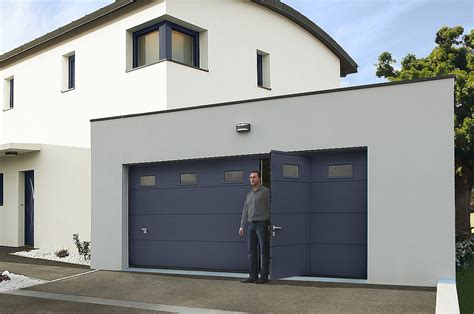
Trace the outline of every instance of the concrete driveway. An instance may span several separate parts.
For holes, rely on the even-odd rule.
[[[278,281],[266,285],[242,284],[235,278],[198,277],[129,272],[91,271],[84,267],[36,264],[34,261],[23,266],[17,265],[17,269],[27,271],[34,277],[41,279],[53,278],[60,280],[0,295],[0,312],[50,311],[57,312],[125,312],[129,313],[150,312],[260,312],[313,313],[375,313],[388,312],[397,313],[406,312],[431,313],[435,312],[436,296],[436,289],[424,289],[392,287],[377,287],[365,285]],[[68,276],[82,274],[61,280],[62,275]],[[0,260],[0,269],[6,263]]]

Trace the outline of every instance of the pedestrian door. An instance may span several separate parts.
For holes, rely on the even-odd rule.
[[[310,269],[310,180],[310,157],[275,151],[271,151],[271,219],[272,227],[271,256],[271,276],[273,280],[288,277],[309,275]]]

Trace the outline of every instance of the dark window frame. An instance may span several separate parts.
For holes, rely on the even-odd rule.
[[[74,54],[68,57],[68,89],[74,89],[75,87],[75,54]]]
[[[341,179],[350,179],[355,177],[354,174],[354,163],[352,162],[338,162],[336,163],[328,163],[327,165],[327,169],[326,180]],[[329,167],[332,166],[343,166],[345,165],[351,165],[352,169],[352,176],[329,176]]]
[[[257,86],[262,87],[264,87],[263,82],[263,55],[259,53],[257,53]]]
[[[199,59],[200,59],[199,48],[199,32],[191,30],[182,26],[173,23],[168,21],[162,21],[162,22],[152,25],[134,32],[133,33],[133,68],[137,68],[142,66],[146,66],[148,64],[138,65],[139,48],[138,41],[140,37],[158,30],[159,34],[159,61],[168,60],[172,60],[178,63],[182,63],[172,59],[172,31],[176,31],[192,37],[193,41],[193,65],[184,64],[187,65],[199,68],[200,64]]]
[[[0,173],[0,206],[3,206],[4,204],[4,174],[2,173]]]
[[[9,81],[9,109],[13,109],[14,107],[14,78],[11,78]]]

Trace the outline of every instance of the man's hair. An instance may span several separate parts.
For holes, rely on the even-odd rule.
[[[261,178],[261,174],[259,170],[253,170],[253,172],[252,170],[250,174],[255,173],[256,173],[259,179]]]

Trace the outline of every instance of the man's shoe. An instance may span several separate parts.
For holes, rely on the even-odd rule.
[[[269,279],[266,277],[262,277],[260,278],[256,281],[254,282],[257,284],[265,284],[269,282]]]
[[[258,280],[249,277],[250,278],[243,279],[239,281],[242,283],[253,283],[257,281]]]

